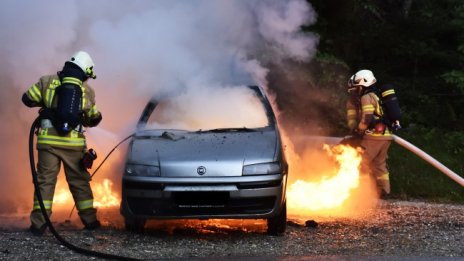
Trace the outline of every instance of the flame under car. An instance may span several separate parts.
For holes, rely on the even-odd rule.
[[[280,134],[272,108],[263,90],[256,86],[238,86],[232,88],[220,90],[218,94],[227,96],[227,101],[217,103],[212,107],[214,97],[204,97],[200,106],[207,108],[197,115],[190,115],[195,108],[180,108],[187,104],[180,99],[151,99],[146,106],[138,123],[138,130],[130,142],[122,183],[121,213],[124,217],[126,229],[134,231],[142,231],[148,219],[179,219],[183,218],[204,219],[212,218],[237,219],[267,219],[267,233],[274,235],[284,234],[286,227],[286,200],[285,196],[288,166],[285,160]],[[227,113],[222,112],[217,104],[227,107]],[[252,110],[241,110],[248,107]]]

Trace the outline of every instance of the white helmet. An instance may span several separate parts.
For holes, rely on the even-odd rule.
[[[81,68],[86,74],[89,77],[95,79],[96,77],[95,73],[93,71],[94,63],[92,59],[88,53],[84,51],[78,51],[70,58],[69,62],[71,62],[75,64]]]
[[[372,71],[364,69],[359,71],[349,78],[348,85],[350,87],[361,86],[368,87],[376,83],[376,79],[373,74]]]

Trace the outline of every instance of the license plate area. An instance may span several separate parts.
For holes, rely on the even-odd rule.
[[[173,192],[173,196],[175,204],[180,208],[224,208],[228,203],[230,199],[230,192],[220,191],[209,192],[199,191],[194,192]]]

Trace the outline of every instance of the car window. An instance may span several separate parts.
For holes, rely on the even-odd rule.
[[[149,117],[144,129],[181,129],[190,131],[216,129],[221,128],[260,128],[269,126],[269,122],[265,107],[261,99],[257,96],[256,92],[245,86],[210,88],[199,88],[191,89],[181,94],[159,102]]]

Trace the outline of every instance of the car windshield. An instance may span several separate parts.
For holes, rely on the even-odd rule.
[[[212,88],[198,88],[192,89],[181,94],[161,101],[158,100],[155,108],[148,118],[146,124],[143,129],[147,130],[158,129],[178,129],[191,131],[225,130],[229,129],[233,131],[267,127],[269,124],[268,114],[262,100],[256,91],[246,86],[236,86],[232,87]]]

